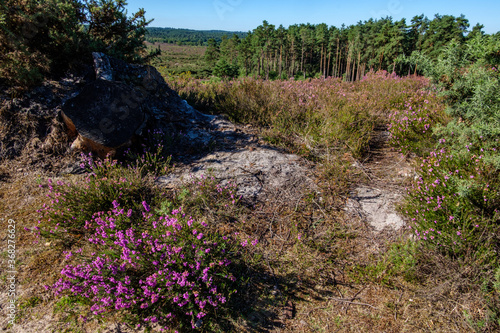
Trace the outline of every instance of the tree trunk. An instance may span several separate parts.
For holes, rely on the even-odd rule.
[[[301,65],[300,70],[303,71],[304,59],[304,46],[302,46],[301,55]]]
[[[323,58],[323,78],[326,78],[326,46],[325,48],[325,56]]]
[[[321,73],[323,69],[323,46],[321,46],[320,59],[320,65],[319,72]]]
[[[339,65],[340,65],[339,60],[339,38],[337,38],[337,48],[336,52],[335,69],[335,77],[338,77],[339,75],[340,70]]]
[[[273,71],[276,71],[277,53],[277,50],[275,50],[275,53],[273,63]]]
[[[280,45],[280,49],[279,62],[279,79],[281,79],[282,75],[282,45]]]
[[[360,52],[358,52],[358,65],[357,69],[356,80],[359,80],[360,78]]]
[[[348,52],[347,61],[346,68],[346,72],[345,81],[349,81],[350,77],[350,70],[351,62],[350,55]]]
[[[379,64],[379,70],[381,70],[381,67],[384,55],[384,51],[383,51],[380,57]]]
[[[328,75],[329,77],[330,72],[331,56],[331,50],[329,50],[328,58],[327,69],[325,79]]]

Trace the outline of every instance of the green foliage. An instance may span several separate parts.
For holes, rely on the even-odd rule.
[[[420,94],[416,94],[407,100],[402,107],[393,110],[389,117],[390,122],[388,128],[390,135],[390,144],[400,152],[405,155],[415,154],[421,156],[433,149],[437,142],[437,136],[432,134],[433,130],[439,125],[446,124],[449,120],[444,112],[444,108],[441,102],[441,98],[438,98],[435,93],[428,91],[421,91]]]
[[[462,45],[467,38],[468,21],[464,16],[456,17],[449,15],[436,15],[432,21],[421,15],[413,18],[409,27],[404,19],[395,22],[391,17],[365,21],[346,27],[329,27],[325,24],[294,24],[285,29],[283,26],[277,27],[265,21],[242,38],[236,35],[230,38],[223,36],[219,43],[214,39],[209,41],[210,49],[219,48],[217,59],[224,58],[229,63],[234,63],[236,58],[242,74],[248,75],[261,76],[267,79],[287,77],[341,77],[346,81],[360,80],[367,71],[375,70],[397,71],[399,76],[417,72],[415,59],[406,59],[414,52],[427,55],[430,59],[434,59],[440,54],[447,43],[455,39]],[[482,35],[481,26],[475,26],[473,35]],[[215,64],[212,50],[207,52],[207,56]]]
[[[107,160],[103,161],[96,161],[89,155],[82,167],[86,167],[91,173],[84,180],[72,183],[59,181],[55,183],[49,180],[48,186],[51,203],[38,211],[43,214],[37,228],[42,236],[59,238],[67,244],[71,244],[80,240],[80,238],[88,232],[86,226],[96,211],[106,211],[113,207],[114,200],[124,209],[132,209],[137,212],[141,206],[141,202],[145,200],[151,201],[155,194],[147,182],[147,178],[142,177],[140,169],[128,168],[118,165],[116,161]]]
[[[0,4],[0,9],[3,19],[0,23],[0,75],[6,79],[9,85],[29,86],[37,83],[46,75],[51,72],[60,72],[66,69],[73,58],[81,58],[77,56],[83,49],[83,31],[81,23],[84,17],[82,4],[76,0],[51,0],[43,2],[32,0],[7,0]]]
[[[6,0],[0,4],[0,73],[9,86],[28,87],[38,84],[44,77],[61,75],[70,67],[90,58],[90,51],[102,51],[119,58],[134,62],[143,60],[145,28],[151,21],[146,21],[142,9],[131,17],[126,17],[125,0],[48,0],[43,2],[32,0]]]
[[[220,59],[216,64],[213,73],[215,76],[223,78],[233,78],[238,76],[239,74],[239,69],[237,65],[235,64],[230,64],[224,59]]]
[[[146,176],[150,174],[157,176],[168,174],[171,170],[171,155],[167,154],[172,143],[172,138],[159,129],[147,132],[145,142],[142,146],[142,152],[137,152],[130,149],[125,152],[126,157],[129,159],[129,166],[139,171],[142,176]]]
[[[500,266],[496,268],[494,275],[494,279],[493,286],[500,295]]]
[[[208,66],[211,67],[215,66],[219,57],[220,50],[215,40],[214,39],[210,39],[208,40],[208,44],[204,57],[204,59]]]
[[[218,43],[221,42],[223,37],[226,36],[238,35],[240,38],[244,38],[248,34],[244,32],[213,30],[197,30],[173,28],[148,27],[146,39],[149,42],[154,43],[158,42],[163,43],[194,46],[209,45],[211,39]]]
[[[416,236],[427,244],[452,256],[462,257],[487,265],[494,264],[500,241],[500,215],[498,209],[500,205],[500,157],[498,153],[500,148],[500,99],[497,94],[500,89],[500,78],[497,68],[500,62],[500,45],[498,37],[476,34],[463,45],[455,41],[451,42],[433,64],[425,69],[441,92],[448,104],[447,113],[454,118],[446,125],[436,126],[434,133],[439,140],[439,146],[422,160],[418,172],[420,177],[408,190],[408,195],[403,210],[412,220],[411,226]]]
[[[454,257],[461,257],[483,263],[487,263],[491,260],[496,260],[495,252],[499,245],[499,230],[500,215],[497,209],[500,204],[500,196],[497,189],[500,185],[500,179],[497,172],[491,170],[479,151],[484,148],[466,146],[461,152],[449,148],[442,148],[430,153],[428,157],[423,159],[418,170],[420,177],[408,190],[408,195],[402,209],[406,216],[412,220],[409,226],[414,232],[415,236],[426,244]],[[444,147],[446,142],[441,141]]]
[[[85,0],[85,6],[86,14],[85,23],[88,23],[87,31],[92,43],[92,49],[106,53],[109,55],[134,63],[143,61],[144,56],[146,27],[152,20],[146,21],[144,8],[127,19],[125,6],[127,5],[126,0]]]
[[[500,171],[500,160],[497,150],[500,146],[498,139],[500,135],[500,97],[498,93],[500,89],[500,76],[498,69],[500,62],[500,37],[477,35],[467,42],[464,49],[455,43],[451,43],[439,59],[434,68],[430,73],[435,83],[442,89],[442,93],[447,99],[449,107],[447,111],[455,119],[445,128],[441,128],[439,134],[444,138],[451,138],[448,143],[458,150],[467,145],[480,145],[484,150],[484,160]]]

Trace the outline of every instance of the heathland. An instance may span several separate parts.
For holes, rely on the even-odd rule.
[[[391,332],[492,332],[500,330],[500,156],[500,72],[500,34],[487,35],[477,26],[469,31],[466,17],[437,16],[432,20],[416,15],[411,25],[388,18],[340,28],[306,24],[275,28],[266,22],[248,34],[209,39],[205,45],[144,44],[147,22],[142,11],[127,19],[122,2],[110,0],[107,8],[90,1],[48,1],[49,6],[6,0],[13,12],[1,16],[0,72],[2,76],[0,137],[1,149],[0,181],[2,242],[13,241],[16,250],[3,249],[1,255],[10,271],[16,271],[17,298],[7,296],[11,280],[6,269],[1,272],[2,300],[15,299],[15,319],[2,321],[3,329],[33,329],[30,323],[41,322],[37,329],[67,332],[164,330],[169,331],[242,332],[273,331],[308,332],[356,331]],[[251,132],[262,144],[284,153],[295,154],[310,166],[315,187],[291,198],[277,190],[265,200],[249,204],[238,197],[236,181],[222,182],[211,174],[173,188],[157,187],[156,179],[172,173],[184,154],[172,154],[176,133],[150,132],[143,140],[144,145],[120,158],[103,159],[70,151],[67,137],[50,137],[50,128],[65,128],[58,119],[35,111],[50,108],[52,97],[36,107],[24,105],[47,86],[64,89],[69,74],[91,64],[89,53],[101,50],[123,60],[153,64],[172,88],[194,108],[204,113],[223,115],[244,132]],[[366,222],[369,217],[345,209],[359,186],[403,194],[398,202],[392,202],[405,226],[378,230]],[[81,173],[61,173],[64,162],[81,163]]]

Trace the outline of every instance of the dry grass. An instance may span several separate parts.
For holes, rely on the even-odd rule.
[[[315,169],[319,192],[311,191],[297,194],[287,189],[276,189],[268,195],[269,200],[225,212],[206,210],[206,214],[223,232],[236,232],[260,239],[243,274],[245,285],[231,301],[231,307],[218,315],[218,331],[254,332],[494,332],[496,327],[487,306],[495,307],[498,302],[493,293],[484,292],[488,274],[477,268],[443,256],[429,250],[421,251],[406,247],[410,236],[403,231],[385,230],[377,233],[362,219],[347,214],[343,209],[350,188],[360,183],[378,182],[379,186],[398,189],[403,183],[394,176],[395,166],[406,162],[382,145],[368,145],[368,153],[357,160],[351,154],[335,150],[321,150],[321,158]],[[39,217],[36,211],[46,200],[46,191],[37,185],[57,175],[39,163],[31,165],[26,153],[17,159],[4,160],[0,167],[0,211],[4,219],[13,218],[17,223],[17,246],[19,299],[18,326],[23,327],[34,321],[42,323],[35,329],[41,331],[94,332],[100,329],[105,331],[117,317],[111,317],[108,323],[80,322],[74,314],[84,309],[83,305],[66,303],[68,299],[54,299],[42,286],[55,282],[64,264],[62,250],[53,242],[32,243],[37,239],[23,227],[32,227]],[[55,155],[44,153],[46,165],[59,165],[56,170],[71,162],[73,156],[67,156],[62,161]],[[301,139],[307,147],[307,138],[291,138],[295,150]],[[0,275],[0,289],[5,291],[5,275]],[[2,241],[6,239],[6,228],[1,228],[0,235]],[[353,162],[361,163],[362,168],[352,167]],[[66,307],[67,311],[53,311],[59,307]],[[263,135],[270,129],[262,129],[259,134]],[[173,191],[166,196],[174,197]]]
[[[190,72],[195,77],[205,77],[211,74],[211,69],[207,69],[204,59],[204,55],[206,50],[206,46],[187,46],[189,45],[180,46],[175,44],[165,43],[154,43],[154,45],[148,42],[146,42],[147,47],[157,49],[159,46],[162,52],[160,56],[152,61],[152,63],[159,71],[163,75],[176,75],[186,72]]]
[[[321,200],[314,194],[306,193],[293,202],[282,200],[289,195],[278,190],[268,202],[262,203],[249,210],[240,211],[237,222],[223,228],[259,238],[260,244],[255,250],[254,260],[246,273],[247,285],[232,302],[233,309],[221,319],[221,328],[244,332],[265,331],[288,332],[427,332],[461,332],[474,330],[473,323],[488,317],[486,303],[479,286],[471,281],[477,281],[478,272],[436,254],[419,255],[416,271],[412,279],[405,279],[404,272],[390,270],[391,264],[384,257],[391,245],[405,239],[406,235],[388,230],[377,235],[362,220],[346,216],[341,209],[342,198],[325,197]],[[48,315],[53,316],[51,309],[59,302],[49,297],[41,285],[53,283],[59,276],[58,272],[63,267],[62,252],[52,244],[33,244],[35,238],[22,228],[32,226],[38,217],[36,211],[45,200],[44,192],[36,183],[45,181],[49,174],[18,171],[23,165],[15,162],[2,166],[0,192],[2,217],[15,219],[18,224],[19,303],[25,305],[17,324],[21,325]],[[50,319],[54,325],[62,328],[69,325],[71,331],[79,328],[86,333],[101,325],[93,322],[84,325],[67,318],[68,314],[58,312]],[[2,229],[1,240],[6,238]],[[464,311],[470,315],[469,321]],[[34,302],[36,296],[40,301]]]

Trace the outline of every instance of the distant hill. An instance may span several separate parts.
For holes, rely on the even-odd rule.
[[[184,29],[170,28],[148,27],[147,30],[146,40],[152,43],[156,42],[173,43],[180,45],[207,45],[207,41],[212,38],[219,43],[224,35],[231,37],[235,34],[242,38],[243,38],[248,34],[245,32],[216,30],[198,30]]]

